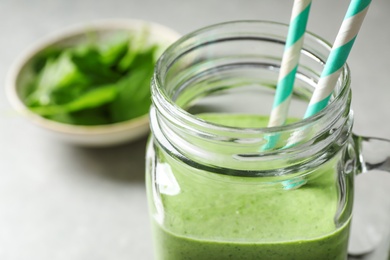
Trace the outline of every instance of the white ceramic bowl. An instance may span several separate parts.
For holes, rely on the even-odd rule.
[[[71,27],[56,33],[40,41],[20,56],[10,69],[6,79],[6,89],[9,100],[13,107],[28,119],[39,126],[62,139],[78,145],[89,146],[108,146],[115,145],[131,141],[146,135],[149,131],[148,114],[128,121],[106,125],[88,126],[71,125],[53,121],[40,116],[34,113],[26,107],[21,98],[23,92],[29,79],[33,76],[31,68],[34,58],[47,48],[55,46],[72,46],[84,42],[88,39],[87,34],[94,33],[100,41],[118,31],[128,31],[132,33],[140,33],[145,29],[145,25],[149,30],[149,43],[158,43],[163,46],[168,46],[180,37],[178,33],[162,25],[146,21],[126,19],[111,19],[87,23]]]

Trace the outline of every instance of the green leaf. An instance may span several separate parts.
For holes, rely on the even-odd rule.
[[[119,61],[118,66],[119,71],[129,71],[130,67],[134,66],[133,64],[139,53],[150,52],[150,49],[146,48],[147,44],[147,38],[149,34],[149,27],[144,27],[140,35],[134,36],[131,39],[131,41],[129,45],[129,50],[123,58]]]
[[[150,94],[150,83],[153,72],[154,67],[152,62],[147,54],[144,61],[149,58],[149,61],[144,63],[135,69],[131,71],[127,77],[122,80],[119,84],[119,90],[117,99],[114,100],[111,105],[111,111],[113,120],[116,122],[127,120],[140,116],[147,113],[149,109],[151,103]]]
[[[67,114],[57,114],[48,116],[44,116],[47,118],[58,122],[69,124],[78,125],[102,125],[111,123],[110,119],[107,113],[107,110],[105,106],[100,106],[102,107],[79,111]]]
[[[71,114],[73,124],[78,125],[101,125],[108,124],[112,123],[111,119],[109,115],[108,110],[106,106],[102,106],[100,107],[86,110],[75,112]]]
[[[114,37],[106,42],[103,43],[98,46],[100,54],[101,61],[105,66],[110,67],[114,67],[129,51],[129,37],[126,33],[126,35],[121,34]]]
[[[44,66],[42,72],[38,76],[35,83],[35,89],[28,97],[26,101],[27,105],[32,106],[37,106],[50,105],[54,104],[52,96],[55,91],[59,89],[68,87],[75,84],[80,85],[84,85],[87,83],[87,79],[83,76],[74,64],[71,59],[70,52],[65,51],[56,59],[49,59]]]
[[[82,46],[72,51],[72,60],[81,73],[83,73],[90,81],[92,85],[98,85],[110,83],[117,81],[122,75],[116,72],[111,70],[107,65],[102,62],[102,58],[96,46]]]
[[[47,61],[48,60],[53,59],[57,59],[64,51],[65,50],[57,47],[49,47],[49,48],[44,50],[38,55],[33,64],[33,69],[35,73],[39,73],[44,67]]]
[[[56,114],[64,114],[96,107],[98,107],[109,102],[113,101],[118,93],[117,85],[109,85],[98,88],[94,89],[86,93],[74,100],[66,104],[60,105],[47,106],[35,107],[31,108],[32,111],[43,116],[52,116]]]

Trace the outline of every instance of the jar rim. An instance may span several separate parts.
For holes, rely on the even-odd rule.
[[[188,112],[176,104],[170,99],[161,86],[163,85],[163,76],[156,72],[157,71],[161,72],[160,68],[164,67],[169,68],[175,62],[175,58],[168,64],[166,64],[170,57],[180,45],[193,38],[201,34],[214,29],[226,26],[230,26],[236,24],[240,25],[249,24],[261,24],[288,28],[288,24],[273,21],[259,20],[237,20],[214,24],[200,29],[183,36],[169,47],[161,56],[157,62],[155,71],[153,78],[152,93],[158,100],[158,104],[163,104],[164,110],[171,111],[175,111],[175,119],[179,118],[184,121],[192,125],[196,125],[203,128],[209,128],[223,132],[226,131],[241,132],[250,131],[251,133],[266,134],[270,134],[278,132],[294,131],[296,129],[301,128],[316,122],[325,117],[332,111],[338,108],[338,101],[348,94],[350,83],[350,70],[347,63],[342,67],[342,71],[340,76],[342,83],[340,90],[328,104],[324,109],[314,115],[286,125],[267,127],[237,127],[227,126],[206,121]],[[310,37],[330,51],[331,49],[331,44],[318,35],[308,31],[305,32],[305,37]]]

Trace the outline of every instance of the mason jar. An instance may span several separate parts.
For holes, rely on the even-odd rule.
[[[146,177],[148,198],[151,216],[156,259],[169,260],[194,259],[199,260],[218,259],[310,260],[317,259],[346,260],[354,194],[354,176],[362,171],[380,166],[367,163],[364,159],[363,146],[372,144],[388,148],[389,144],[384,140],[373,140],[352,135],[353,114],[350,108],[351,101],[350,72],[347,66],[343,67],[330,102],[324,110],[306,119],[302,118],[330,51],[330,45],[315,34],[306,33],[302,50],[287,122],[284,126],[267,127],[289,25],[262,21],[236,21],[209,26],[182,37],[163,54],[157,64],[152,82],[152,106],[150,112],[151,135],[147,146]],[[269,145],[272,136],[278,142]]]

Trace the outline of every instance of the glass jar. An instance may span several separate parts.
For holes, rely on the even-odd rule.
[[[146,169],[147,192],[152,220],[156,259],[172,260],[189,259],[254,259],[279,260],[346,259],[354,191],[353,184],[355,175],[365,169],[367,165],[363,160],[361,146],[370,142],[352,134],[353,113],[350,109],[351,96],[349,68],[344,66],[329,105],[319,113],[307,119],[301,120],[330,51],[329,44],[317,36],[306,33],[300,60],[287,125],[267,128],[267,117],[270,113],[288,29],[288,25],[261,21],[237,21],[210,26],[183,37],[166,51],[158,62],[152,83],[152,105],[150,113],[150,123],[152,134],[148,143]],[[277,143],[271,147],[267,146],[271,136],[277,136]]]

